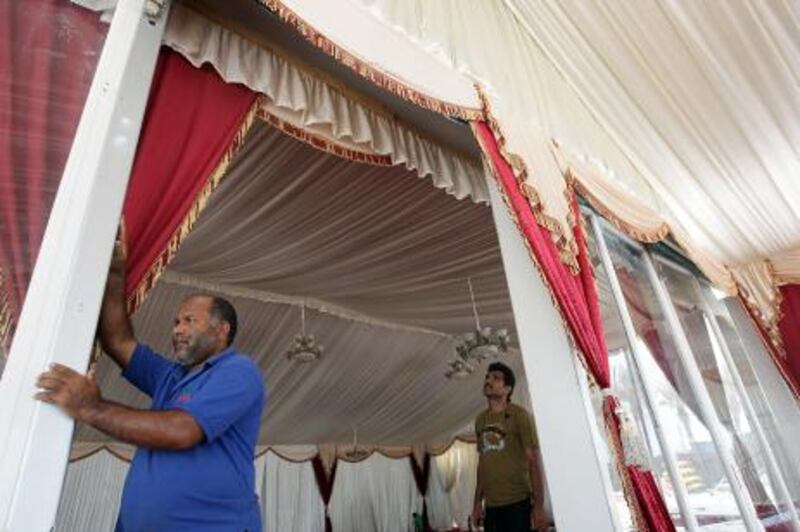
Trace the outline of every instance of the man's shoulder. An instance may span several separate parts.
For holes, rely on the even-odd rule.
[[[507,410],[511,415],[517,415],[530,416],[530,412],[524,407],[515,403],[509,403]]]
[[[263,381],[260,369],[253,359],[248,355],[238,351],[233,350],[231,354],[223,358],[219,361],[218,366],[223,369],[223,373],[234,373],[244,378],[252,378],[263,386]]]

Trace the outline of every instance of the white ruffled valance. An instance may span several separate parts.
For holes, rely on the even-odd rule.
[[[486,184],[479,162],[433,141],[414,129],[381,110],[379,106],[350,91],[324,75],[305,67],[272,49],[268,43],[255,43],[218,25],[180,4],[176,4],[171,11],[163,42],[184,56],[194,65],[211,64],[227,82],[242,84],[266,96],[263,105],[267,112],[342,147],[366,154],[388,156],[393,165],[403,165],[423,177],[430,177],[434,185],[459,199],[471,196],[474,201],[488,203]]]

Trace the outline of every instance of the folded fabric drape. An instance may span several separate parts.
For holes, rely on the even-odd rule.
[[[107,29],[94,15],[72,4],[53,0],[40,0],[33,2],[0,2],[0,352],[9,347],[15,321],[19,316],[50,212],[105,37]]]
[[[234,153],[241,143],[253,120],[257,94],[240,85],[226,83],[210,68],[196,68],[176,53],[162,48],[134,163],[124,207],[124,213],[128,242],[128,272],[126,289],[130,310],[135,309],[174,256],[180,243],[190,230],[211,193],[218,185]]]
[[[796,397],[800,400],[800,284],[787,284],[779,287],[781,303],[778,326],[781,333],[785,355],[785,369]]]
[[[640,526],[639,530],[658,532],[670,532],[675,530],[671,517],[657,485],[652,471],[643,469],[642,464],[626,463],[620,478],[628,490],[635,494],[635,502],[629,500],[629,504],[634,503],[643,520]],[[610,442],[618,455],[624,455],[624,450],[621,434],[622,433],[621,422],[617,413],[620,405],[618,399],[613,396],[608,396],[604,399],[603,412],[609,432]]]
[[[428,492],[428,488],[430,476],[431,464],[431,455],[425,452],[421,467],[414,456],[409,456],[409,460],[416,486],[423,498],[422,515],[423,529],[427,532],[431,530],[429,522],[426,497]]]
[[[332,532],[332,524],[329,513],[329,505],[335,480],[338,461],[334,460],[330,467],[329,471],[326,469],[320,456],[316,455],[312,461],[312,465],[319,492],[325,507],[325,532]]]
[[[505,161],[492,129],[485,122],[475,122],[473,128],[490,164],[505,199],[539,269],[561,313],[567,328],[571,333],[591,373],[601,387],[606,388],[610,386],[609,362],[603,334],[597,294],[583,229],[578,221],[579,215],[576,196],[572,197],[572,218],[574,222],[574,240],[579,244],[577,257],[579,270],[573,271],[559,259],[559,251],[549,231],[544,227],[540,226],[524,194],[524,183],[517,179],[509,163]]]
[[[228,83],[239,83],[265,96],[260,105],[268,114],[303,131],[303,135],[314,135],[356,153],[366,162],[399,165],[403,165],[421,177],[430,178],[435,186],[460,199],[469,197],[478,202],[489,202],[482,170],[476,160],[438,143],[401,121],[364,95],[356,94],[341,83],[279,50],[267,40],[253,41],[217,24],[188,8],[178,4],[172,7],[163,42],[182,55],[195,66],[210,64]]]
[[[571,189],[569,197],[573,238],[577,246],[576,255],[578,270],[570,269],[559,257],[559,251],[547,229],[541,226],[525,195],[525,181],[515,175],[510,163],[505,159],[497,135],[487,123],[473,123],[473,129],[511,214],[529,248],[532,258],[550,291],[554,301],[588,371],[600,387],[606,389],[611,386],[608,355],[600,313],[599,301],[583,227],[581,223],[575,191]],[[627,456],[623,447],[619,421],[616,414],[619,404],[617,398],[610,394],[604,401],[604,415],[617,466],[634,523],[640,530],[671,531],[675,529],[651,472],[638,470],[642,466],[629,463],[634,457]]]

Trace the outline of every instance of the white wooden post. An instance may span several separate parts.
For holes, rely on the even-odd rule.
[[[490,198],[513,308],[518,336],[540,442],[541,452],[557,529],[566,532],[579,531],[608,532],[616,530],[610,488],[606,479],[607,471],[593,437],[596,422],[581,387],[581,379],[571,346],[559,314],[529,255],[526,247],[494,183],[489,182]]]
[[[139,0],[121,0],[117,6],[95,74],[45,233],[0,387],[0,529],[16,532],[50,531],[54,523],[67,463],[74,422],[54,407],[33,400],[35,378],[52,362],[59,362],[80,371],[87,369],[112,248],[167,14],[167,5],[161,6],[161,15],[146,15],[145,10],[155,14],[163,2]]]

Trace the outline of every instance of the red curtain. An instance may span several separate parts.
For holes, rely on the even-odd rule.
[[[423,504],[422,515],[423,527],[426,532],[432,531],[428,518],[427,504],[425,497],[427,493],[430,475],[431,461],[430,454],[425,452],[421,468],[413,455],[409,456],[410,463],[416,486],[423,498]]]
[[[21,309],[50,212],[105,37],[107,29],[97,14],[60,0],[31,0],[20,2],[0,0],[0,343],[10,344],[10,334]]]
[[[332,524],[329,515],[329,504],[332,494],[335,478],[338,461],[334,459],[329,476],[327,475],[322,459],[317,454],[312,461],[312,465],[318,489],[325,506],[325,532],[332,532]]]
[[[241,85],[228,84],[210,67],[196,68],[175,52],[163,48],[158,62],[130,180],[124,211],[129,250],[126,294],[141,298],[159,273],[173,257],[182,236],[188,231],[188,225],[199,212],[199,197],[209,191],[210,179],[224,159],[228,158],[241,141],[241,134],[258,94]]]
[[[783,300],[781,306],[782,318],[779,322],[779,329],[784,345],[784,351],[780,352],[773,342],[761,319],[755,314],[744,298],[740,297],[740,301],[760,335],[772,359],[797,399],[800,400],[800,341],[798,329],[800,325],[800,315],[798,315],[798,296],[797,291],[798,285],[787,285],[779,288]]]
[[[783,340],[783,345],[785,352],[785,370],[792,382],[796,397],[800,400],[800,353],[800,284],[788,284],[779,287],[782,300],[780,309],[781,317],[779,324],[779,330]]]
[[[609,360],[603,332],[598,299],[585,237],[581,224],[575,226],[575,240],[579,250],[578,259],[581,271],[574,273],[561,261],[558,250],[549,231],[538,224],[526,197],[522,194],[512,169],[502,156],[493,132],[485,122],[477,122],[474,126],[483,149],[493,164],[496,177],[537,262],[560,308],[562,314],[595,379],[601,387],[606,388],[610,386]],[[577,220],[579,216],[577,199],[573,194],[572,207]]]
[[[582,353],[589,370],[601,388],[608,388],[610,384],[609,362],[602,324],[598,297],[588,250],[575,194],[571,194],[571,208],[576,224],[573,229],[578,251],[579,272],[574,272],[561,261],[557,247],[549,231],[538,224],[534,213],[511,167],[502,154],[496,138],[488,124],[478,121],[472,125],[483,151],[493,166],[494,173],[507,202],[552,293],[575,342]],[[632,506],[631,511],[641,514],[640,525],[651,531],[674,531],[675,529],[651,472],[640,470],[636,467],[618,464],[621,477]],[[615,398],[609,397],[606,402],[606,420],[611,438],[618,443],[616,456],[619,460],[623,455],[619,422],[614,412]]]

